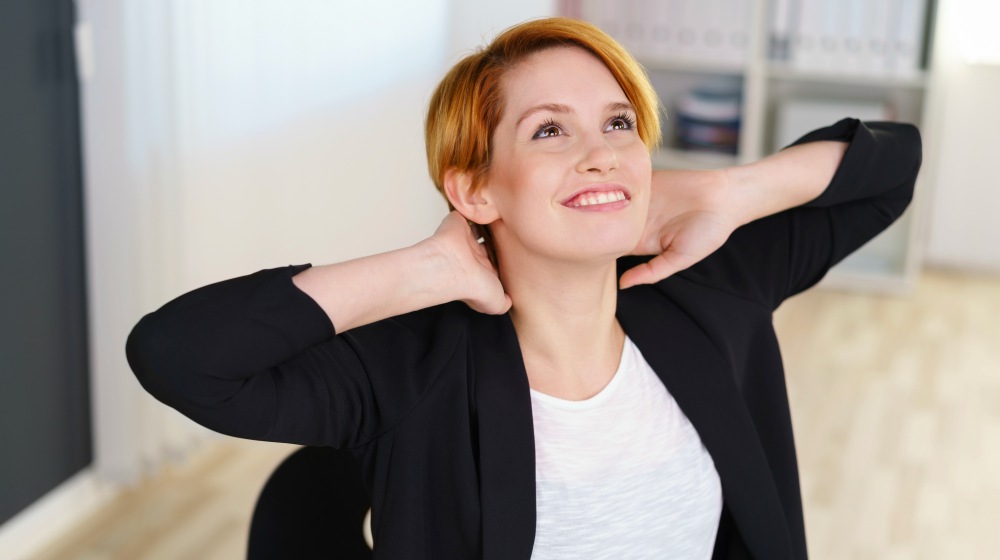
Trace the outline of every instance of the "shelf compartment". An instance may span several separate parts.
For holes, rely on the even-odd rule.
[[[733,166],[738,163],[737,157],[732,155],[707,151],[683,150],[672,148],[662,148],[651,155],[653,169],[716,169]]]
[[[922,90],[926,88],[928,83],[928,74],[922,71],[906,75],[881,75],[840,73],[824,71],[812,71],[795,68],[783,64],[771,62],[766,68],[767,76],[772,79],[813,84],[831,84],[839,86],[891,89],[905,88]]]

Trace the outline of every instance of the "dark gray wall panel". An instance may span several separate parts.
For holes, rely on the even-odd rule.
[[[87,359],[79,118],[78,99],[72,41],[73,0],[5,0],[0,3],[0,233],[0,524],[90,463],[92,455]]]

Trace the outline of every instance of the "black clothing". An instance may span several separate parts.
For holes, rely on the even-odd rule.
[[[128,360],[143,386],[157,398],[211,429],[238,437],[349,448],[360,458],[373,503],[373,528],[376,558],[529,558],[536,524],[533,431],[528,379],[510,316],[484,316],[455,301],[338,333],[318,305],[290,282],[301,266],[266,271],[204,287],[177,299],[139,321],[128,342]],[[619,291],[617,318],[697,430],[720,475],[725,502],[714,558],[803,559],[806,549],[796,457],[779,348],[772,325],[772,311],[787,298],[817,283],[829,268],[884,229],[903,212],[911,198],[921,158],[919,132],[910,125],[846,120],[808,134],[797,143],[835,139],[851,143],[828,189],[810,204],[761,219],[736,230],[722,248],[691,268],[658,283]],[[629,257],[619,260],[620,273],[643,260]]]

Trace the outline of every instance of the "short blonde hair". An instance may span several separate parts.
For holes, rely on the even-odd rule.
[[[492,136],[504,112],[503,80],[507,72],[531,54],[551,48],[569,46],[582,48],[598,57],[610,71],[635,109],[638,135],[651,151],[660,144],[659,100],[643,68],[627,50],[596,26],[582,21],[566,18],[549,18],[530,21],[513,26],[500,34],[488,45],[458,62],[440,82],[431,100],[425,124],[425,138],[429,172],[436,187],[444,194],[444,179],[447,171],[453,169],[472,174],[472,190],[478,188],[489,169]]]

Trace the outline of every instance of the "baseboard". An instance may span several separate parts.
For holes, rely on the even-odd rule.
[[[32,557],[51,545],[66,532],[87,517],[118,494],[119,490],[112,485],[100,481],[92,469],[88,467],[71,477],[17,515],[0,526],[0,557],[13,560],[22,560]]]

